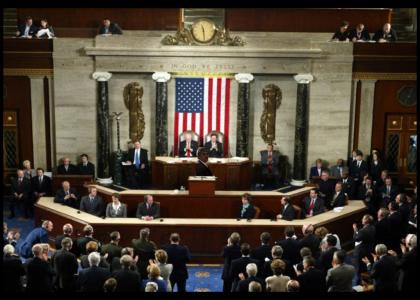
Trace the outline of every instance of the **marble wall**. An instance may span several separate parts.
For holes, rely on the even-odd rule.
[[[168,146],[170,151],[173,144],[173,136],[175,96],[175,78],[179,72],[200,73],[221,73],[233,75],[237,73],[252,73],[255,79],[251,82],[250,125],[250,157],[255,160],[260,160],[259,151],[266,148],[260,133],[259,124],[263,106],[262,90],[266,84],[277,84],[282,92],[282,103],[277,112],[276,125],[276,148],[289,157],[290,162],[293,163],[296,97],[297,85],[292,76],[299,73],[311,73],[315,79],[310,85],[310,110],[308,150],[308,170],[316,158],[320,157],[333,165],[338,158],[346,158],[349,146],[349,136],[352,64],[352,43],[328,43],[329,34],[310,34],[304,33],[292,35],[288,33],[237,33],[250,42],[244,48],[222,47],[211,47],[161,46],[160,41],[167,32],[142,32],[138,33],[107,39],[100,37],[93,39],[60,38],[54,41],[54,86],[56,154],[58,158],[68,155],[73,160],[81,153],[87,153],[95,164],[96,158],[96,82],[90,77],[94,71],[104,71],[113,73],[109,83],[109,111],[123,112],[120,125],[122,149],[126,149],[128,138],[128,111],[123,102],[123,89],[130,82],[137,81],[144,88],[143,101],[143,111],[145,116],[146,128],[142,142],[144,148],[149,149],[149,159],[154,153],[154,125],[155,83],[152,79],[153,72],[160,71],[171,72],[172,76],[168,83]],[[230,129],[230,152],[234,155],[236,151],[236,137],[235,133],[238,95],[238,84],[232,77],[231,90]],[[111,128],[111,151],[116,150],[116,123]],[[301,35],[300,39],[295,35]]]

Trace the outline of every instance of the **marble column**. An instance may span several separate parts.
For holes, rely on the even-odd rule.
[[[109,111],[108,88],[108,80],[111,78],[112,74],[107,72],[95,72],[92,76],[98,83],[98,90],[97,113],[97,178],[105,178],[109,177],[109,166],[110,152],[109,129]]]
[[[235,79],[239,82],[238,93],[237,121],[236,136],[237,134],[236,151],[236,156],[241,157],[248,157],[249,143],[249,112],[250,90],[250,83],[254,78],[253,74],[245,73],[240,73],[235,75]]]
[[[152,74],[152,79],[156,81],[156,97],[155,120],[155,133],[156,141],[155,156],[168,156],[168,95],[167,82],[171,76],[168,72],[156,72]]]
[[[370,154],[371,149],[371,145],[373,124],[373,116],[374,100],[375,88],[376,80],[361,80],[361,88],[360,105],[359,126],[358,145],[358,149],[362,151],[366,155]]]
[[[33,156],[32,167],[39,167],[47,169],[46,144],[45,135],[46,137],[44,102],[44,76],[29,76],[30,81],[31,97],[32,126],[33,152]]]
[[[295,142],[293,166],[293,175],[291,184],[295,186],[304,186],[307,170],[308,135],[309,121],[309,83],[313,80],[313,76],[310,74],[300,74],[293,77],[298,82],[297,91],[296,116],[295,127]]]

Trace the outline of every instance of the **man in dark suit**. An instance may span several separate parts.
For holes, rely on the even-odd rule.
[[[323,199],[325,204],[328,206],[330,205],[334,193],[336,180],[329,179],[329,172],[328,170],[324,170],[321,174],[321,179],[318,183],[319,189],[319,197]]]
[[[62,175],[78,175],[79,173],[79,169],[73,164],[71,164],[70,158],[66,157],[63,160],[63,164],[59,165],[57,168],[57,174]]]
[[[38,31],[38,27],[34,25],[33,26],[33,21],[32,17],[28,16],[25,20],[25,23],[18,26],[16,34],[17,37],[32,38],[35,36]]]
[[[276,150],[273,150],[273,146],[274,145],[270,144],[267,146],[267,150],[260,151],[261,157],[261,169],[262,167],[261,174],[263,178],[265,186],[266,185],[270,182],[271,179],[274,179],[274,182],[276,186],[280,186],[280,177],[279,162],[280,152]]]
[[[3,276],[2,278],[3,292],[23,292],[22,277],[26,274],[20,258],[15,252],[15,248],[12,245],[8,244],[3,248],[3,263],[2,268]]]
[[[240,236],[237,232],[233,232],[228,239],[227,245],[224,247],[222,255],[224,259],[224,264],[222,273],[223,285],[223,292],[230,292],[232,287],[232,280],[229,275],[230,267],[233,260],[241,257],[241,248],[239,244],[240,242]]]
[[[360,229],[358,228],[356,223],[353,224],[353,228],[354,232],[353,239],[355,242],[355,246],[353,256],[353,260],[354,258],[353,264],[356,268],[357,273],[359,274],[366,271],[365,265],[362,260],[365,256],[370,256],[374,249],[375,241],[375,228],[373,224],[373,217],[370,215],[364,215],[362,219],[362,228]]]
[[[326,276],[329,269],[332,268],[332,262],[334,253],[338,250],[336,247],[337,242],[337,238],[333,235],[332,234],[327,236],[326,242],[327,242],[326,248],[322,251],[317,263],[319,267],[319,269],[323,271],[324,275]]]
[[[340,250],[335,252],[333,256],[332,267],[328,270],[326,280],[326,284],[329,292],[352,292],[353,290],[352,285],[352,281],[354,276],[356,272],[354,266],[345,263],[346,251]]]
[[[49,292],[53,292],[53,280],[54,272],[48,260],[48,248],[40,244],[35,244],[31,250],[34,257],[30,259],[25,262],[27,273],[27,281],[26,292],[31,293],[36,293],[40,292],[44,293]]]
[[[114,23],[110,23],[112,22],[108,19],[104,19],[103,21],[103,25],[100,26],[99,30],[99,34],[122,34],[122,31],[118,24]]]
[[[140,292],[141,279],[139,273],[130,269],[133,264],[135,264],[133,258],[129,255],[123,255],[120,260],[122,268],[120,270],[116,271],[111,276],[117,280],[117,286],[115,292]]]
[[[310,256],[306,256],[303,260],[303,273],[297,271],[298,277],[297,275],[297,280],[300,285],[300,292],[311,293],[321,293],[326,291],[326,278],[323,273],[323,272],[315,268],[315,259]]]
[[[363,154],[361,151],[357,151],[357,153],[356,160],[352,162],[351,166],[350,167],[350,175],[354,180],[357,186],[360,186],[364,176],[368,173],[368,167],[367,163],[363,159]]]
[[[184,135],[185,140],[180,143],[179,150],[179,157],[197,157],[198,143],[199,142],[192,140],[192,136],[190,132],[186,132]]]
[[[370,214],[375,214],[377,211],[379,207],[375,190],[374,186],[373,186],[371,177],[366,177],[364,183],[361,184],[358,189],[358,194],[357,199],[363,200],[364,202],[367,206]]]
[[[52,230],[53,228],[53,224],[50,220],[46,220],[42,222],[42,226],[40,227],[34,228],[26,237],[22,244],[21,244],[18,253],[24,258],[28,258],[32,256],[32,248],[35,244],[42,243],[48,243],[49,239],[49,234]]]
[[[367,257],[363,257],[363,261],[366,265],[372,279],[374,279],[374,288],[375,292],[387,292],[392,293],[397,291],[397,271],[398,271],[396,258],[387,254],[388,250],[384,244],[378,244],[375,248],[375,253],[373,256],[374,261],[373,266]]]
[[[239,258],[232,260],[229,272],[229,276],[232,281],[232,290],[230,291],[236,291],[238,283],[240,279],[239,277],[238,277],[240,273],[245,273],[246,271],[246,266],[250,263],[254,263],[258,266],[258,260],[252,259],[250,256],[251,246],[247,243],[243,243],[241,246],[241,252],[242,256]]]
[[[209,153],[209,157],[223,158],[223,151],[222,142],[221,144],[218,140],[217,142],[217,134],[211,134],[211,138],[209,142],[206,142],[204,146],[208,149]]]
[[[86,225],[83,229],[83,236],[80,237],[76,239],[76,256],[78,257],[82,255],[86,255],[87,254],[86,245],[91,241],[95,241],[98,245],[98,250],[99,252],[101,248],[101,244],[97,239],[93,238],[93,235],[94,231],[92,226],[90,225]]]
[[[296,239],[295,231],[293,226],[287,226],[285,229],[285,239],[278,241],[276,244],[280,245],[283,249],[283,253],[282,257],[286,260],[290,261],[293,265],[298,263],[300,259],[299,250],[299,243]]]
[[[47,176],[44,175],[44,170],[41,168],[37,168],[37,175],[36,177],[32,177],[31,181],[32,191],[34,192],[34,196],[35,202],[41,197],[47,196],[51,196],[52,194],[52,185],[51,178]]]
[[[107,255],[107,262],[111,264],[113,260],[114,257],[120,258],[121,256],[122,246],[121,248],[118,244],[120,240],[120,233],[117,231],[112,231],[110,235],[110,241],[109,243],[102,246],[101,254],[104,255],[108,254]]]
[[[168,256],[167,264],[168,263],[173,265],[173,270],[170,276],[170,280],[173,290],[176,284],[178,292],[186,292],[186,281],[188,278],[188,273],[186,264],[190,261],[191,257],[189,250],[186,246],[180,244],[180,237],[178,233],[172,233],[170,236],[170,244],[162,248],[167,252]]]
[[[391,229],[388,236],[389,240],[389,248],[395,251],[400,254],[401,253],[400,244],[401,239],[404,235],[403,228],[404,228],[403,219],[401,212],[400,213],[398,205],[395,201],[391,201],[388,206],[390,214],[389,213],[388,219],[389,225]]]
[[[389,240],[390,230],[391,232],[390,224],[388,218],[389,212],[388,210],[384,208],[380,208],[377,213],[377,221],[375,224],[375,244],[385,244],[389,249],[390,245]]]
[[[58,190],[57,191],[54,200],[55,203],[61,203],[61,204],[69,206],[73,208],[78,209],[80,208],[79,198],[79,194],[77,190],[76,189],[71,187],[69,182],[67,181],[63,181],[62,186],[63,187]]]
[[[251,251],[251,258],[255,259],[259,261],[259,266],[263,265],[265,260],[268,259],[272,260],[271,253],[271,244],[270,246],[271,234],[268,232],[262,232],[260,236],[261,246]]]
[[[138,271],[140,274],[142,280],[148,278],[147,268],[150,259],[155,259],[155,255],[156,245],[154,242],[149,240],[150,232],[150,228],[142,228],[139,233],[139,239],[132,239],[132,244],[134,252],[134,257],[138,255],[137,265]]]
[[[138,204],[136,215],[137,218],[145,220],[151,220],[155,219],[160,218],[160,205],[159,203],[155,203],[152,195],[145,195],[144,198],[144,202]]]
[[[282,197],[281,201],[282,207],[281,213],[278,216],[277,214],[277,219],[281,219],[289,221],[292,221],[295,217],[295,211],[292,204],[290,202],[290,197],[286,196],[287,197]]]
[[[31,184],[29,179],[25,178],[23,170],[17,170],[17,178],[12,178],[11,185],[11,189],[13,197],[10,203],[10,214],[9,218],[15,218],[15,205],[22,206],[23,204],[24,210],[24,215],[26,219],[33,215],[33,203],[31,189]]]
[[[350,177],[349,176],[349,172],[347,168],[346,167],[343,171],[343,175],[341,179],[338,181],[342,182],[342,189],[345,194],[347,194],[350,200],[356,199],[357,195],[357,191],[355,189],[355,184],[352,178]]]
[[[239,274],[240,281],[238,281],[237,287],[235,291],[238,292],[248,292],[249,286],[249,284],[253,281],[260,283],[260,284],[262,288],[262,292],[265,292],[265,283],[261,278],[257,277],[258,269],[258,265],[254,263],[250,263],[246,265],[246,271],[247,277],[242,273]]]
[[[80,271],[78,277],[77,284],[81,292],[103,292],[103,286],[106,280],[110,277],[110,273],[107,269],[99,267],[100,260],[100,256],[98,252],[91,252],[88,257],[90,267]]]
[[[80,175],[90,175],[94,177],[95,175],[95,168],[94,164],[89,161],[88,160],[88,155],[86,154],[82,154],[81,157],[81,163],[78,164],[79,172]]]
[[[398,195],[398,187],[392,184],[392,178],[388,176],[385,180],[385,185],[384,185],[378,190],[378,194],[380,198],[380,206],[383,207],[387,207],[388,203],[394,201],[396,196]]]
[[[64,238],[70,238],[72,241],[72,247],[70,251],[76,255],[77,255],[76,245],[76,241],[73,236],[73,228],[72,224],[68,223],[63,225],[63,233],[62,235],[58,235],[55,239],[55,248],[56,250],[60,250],[62,246],[61,243]]]
[[[348,28],[349,24],[347,21],[343,21],[338,31],[336,31],[331,39],[333,41],[349,41],[348,34]]]
[[[350,41],[355,42],[366,42],[371,40],[369,33],[365,28],[364,24],[360,23],[354,29],[350,30],[349,35],[348,37]]]
[[[336,207],[341,207],[345,205],[346,205],[346,196],[342,189],[342,184],[340,181],[335,184],[335,192],[332,196],[332,198],[329,207],[332,209]]]
[[[242,203],[239,213],[238,218],[243,219],[253,219],[255,216],[256,211],[253,205],[252,204],[252,198],[250,194],[246,193],[244,194],[243,194],[241,199]]]
[[[382,29],[377,31],[372,39],[379,43],[390,42],[395,42],[398,40],[397,35],[395,30],[391,28],[391,24],[389,23],[385,23],[387,24],[384,24]]]
[[[196,168],[196,176],[213,176],[213,175],[207,163],[208,162],[209,154],[208,150],[204,147],[200,147],[197,151],[198,160]]]
[[[339,179],[342,177],[344,169],[344,160],[340,158],[340,159],[337,160],[337,164],[331,167],[329,171],[331,176],[336,178]]]
[[[89,195],[87,196],[82,197],[80,204],[80,210],[93,215],[100,217],[104,216],[104,205],[103,201],[101,197],[97,195],[97,191],[96,187],[90,187],[89,190]]]
[[[417,256],[417,236],[414,234],[408,234],[405,239],[405,246],[401,245],[402,255],[397,264],[401,271],[402,278],[400,288],[401,292],[417,292],[418,288],[418,279]],[[397,255],[396,253],[391,251],[392,255]]]
[[[299,243],[299,249],[302,249],[303,247],[307,247],[311,250],[313,258],[317,258],[319,254],[319,248],[321,240],[318,236],[314,234],[314,226],[311,224],[307,225],[303,225],[302,228],[303,238],[298,241]]]
[[[305,217],[308,217],[316,215],[324,212],[325,211],[324,202],[322,199],[317,197],[317,190],[315,189],[311,189],[310,192],[310,196],[305,198],[304,201],[304,211]]]
[[[283,275],[288,276],[293,279],[297,278],[296,277],[296,274],[293,268],[293,266],[291,262],[283,257],[283,248],[279,245],[274,245],[271,250],[271,255],[272,259],[265,259],[264,263],[261,265],[259,274],[258,276],[265,280],[268,277],[273,275],[273,271],[271,267],[271,263],[276,259],[281,259],[285,264],[285,270],[283,274]]]
[[[146,186],[149,167],[148,158],[148,150],[141,148],[141,144],[140,141],[134,141],[134,148],[128,149],[128,159],[126,163],[131,166],[129,177],[130,175],[129,181],[132,188],[142,188]]]
[[[323,163],[322,159],[317,159],[316,162],[316,166],[312,167],[311,166],[309,177],[309,178],[311,181],[313,177],[321,177],[322,171],[326,169],[323,167]]]
[[[61,242],[62,248],[54,253],[51,259],[52,266],[55,272],[56,276],[55,282],[56,286],[60,291],[73,292],[76,290],[76,281],[75,274],[77,274],[78,268],[78,263],[75,255],[71,251],[73,244],[72,238],[65,237]]]

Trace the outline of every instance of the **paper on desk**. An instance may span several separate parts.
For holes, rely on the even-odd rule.
[[[362,241],[358,242],[355,242],[355,247],[356,247],[362,243]]]
[[[345,208],[343,207],[335,207],[333,210],[333,211],[339,213],[340,212]]]
[[[126,162],[122,162],[120,163],[124,166],[131,165],[131,164]]]

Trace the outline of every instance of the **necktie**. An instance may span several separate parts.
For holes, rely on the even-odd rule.
[[[187,143],[187,157],[191,157],[191,154],[190,143]]]
[[[139,169],[140,163],[139,150],[136,150],[135,164],[137,169]]]
[[[358,168],[360,168],[360,166],[361,162],[359,160],[357,163]]]
[[[390,186],[387,186],[387,193],[389,196],[390,192]]]
[[[39,179],[39,183],[42,184],[42,177],[40,175]]]
[[[65,166],[66,173],[68,170],[68,166]]]
[[[19,182],[18,180],[20,186],[22,183],[22,178],[19,178]]]
[[[311,202],[309,207],[308,214],[312,214],[311,213],[314,208],[315,204],[315,199],[311,199]]]
[[[272,171],[272,152],[269,152],[268,155],[268,169],[271,174]]]

